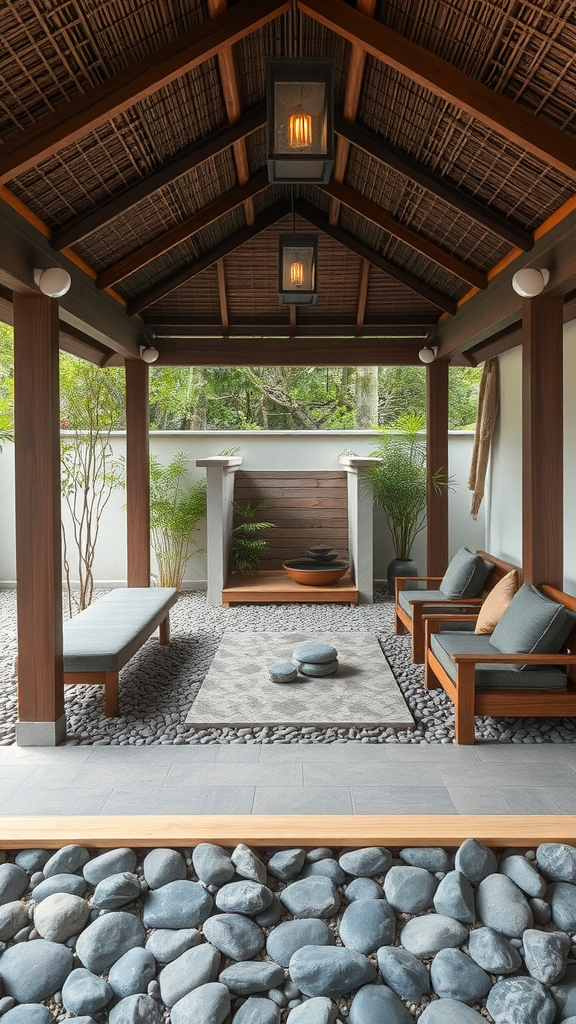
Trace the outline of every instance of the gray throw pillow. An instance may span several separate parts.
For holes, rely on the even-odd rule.
[[[462,547],[453,557],[439,586],[439,590],[446,596],[452,598],[469,598],[481,596],[487,577],[494,567],[491,563],[486,562],[478,555],[472,552],[467,547]]]
[[[490,639],[491,644],[498,650],[504,653],[558,653],[576,622],[576,616],[562,605],[550,599],[534,586],[525,583],[516,594],[504,612]],[[518,666],[522,670],[531,666]]]

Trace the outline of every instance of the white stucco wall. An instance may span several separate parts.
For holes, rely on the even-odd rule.
[[[190,458],[190,479],[197,479],[204,471],[195,467],[196,459],[211,456],[238,447],[246,469],[340,469],[339,456],[349,450],[360,456],[368,455],[374,446],[376,434],[372,431],[252,432],[151,432],[151,452],[166,464],[176,450],[184,450]],[[452,432],[449,441],[449,473],[454,477],[455,491],[450,494],[450,548],[452,553],[465,543],[473,549],[485,547],[484,514],[475,524],[468,512],[470,495],[466,488],[473,436],[467,432]],[[113,494],[103,516],[95,566],[95,579],[101,583],[120,583],[125,580],[126,517],[123,508],[126,494],[120,490]],[[12,444],[6,444],[0,457],[0,585],[13,584],[15,577],[14,532],[14,454]],[[375,579],[385,579],[386,565],[394,557],[390,535],[382,510],[376,509],[374,517]],[[186,579],[189,583],[206,580],[206,555],[195,555],[189,564]],[[412,554],[423,573],[426,567],[426,540],[423,532],[416,541]],[[125,453],[124,435],[113,436],[114,454],[119,457]],[[205,547],[205,528],[197,534],[198,547]]]

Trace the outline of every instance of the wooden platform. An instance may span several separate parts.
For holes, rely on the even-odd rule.
[[[251,574],[231,573],[222,592],[222,601],[225,606],[241,603],[341,603],[357,604],[358,600],[358,591],[348,572],[341,579],[328,586],[304,586],[292,581],[282,569]]]

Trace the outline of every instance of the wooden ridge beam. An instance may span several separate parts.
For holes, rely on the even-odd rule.
[[[53,232],[51,243],[54,249],[59,250],[72,245],[102,227],[163,187],[187,173],[265,125],[266,115],[264,104],[259,106],[244,115],[232,125],[227,125],[183,150],[176,158],[88,213],[72,219]]]
[[[160,353],[156,365],[213,366],[281,366],[408,365],[421,365],[418,355],[422,342],[414,339],[381,339],[320,337],[311,339],[302,337],[223,338],[204,338],[164,340],[158,338],[154,343]]]
[[[448,102],[452,103],[507,139],[572,179],[576,179],[576,140],[505,96],[497,93],[422,47],[349,6],[341,0],[297,0],[298,7],[305,14],[415,82]]]
[[[258,215],[253,225],[248,226],[230,236],[222,243],[214,249],[197,260],[185,266],[175,273],[165,278],[149,289],[127,303],[127,312],[132,316],[172,291],[180,285],[190,280],[234,250],[260,233],[283,216],[290,212],[290,203],[286,200],[274,204]]]
[[[331,225],[327,216],[322,213],[319,209],[306,201],[299,199],[294,202],[295,211],[308,220],[318,228],[386,274],[396,280],[452,316],[456,313],[457,305],[456,300],[440,292],[416,276],[392,263],[377,253],[370,249],[354,236],[337,225]]]
[[[488,283],[487,276],[448,253],[430,240],[397,220],[375,203],[347,186],[332,180],[328,185],[318,186],[327,194],[346,206],[365,219],[373,223],[445,269],[455,276],[480,289],[486,288]]]
[[[261,170],[250,181],[231,190],[201,209],[193,215],[129,254],[98,275],[95,286],[100,289],[108,288],[129,276],[161,255],[226,214],[268,186],[267,171]]]
[[[528,251],[533,247],[534,241],[532,233],[514,224],[502,215],[486,206],[474,197],[467,194],[427,168],[425,164],[410,156],[362,126],[348,122],[338,108],[335,113],[335,131],[365,153],[409,178],[512,245],[524,251]]]

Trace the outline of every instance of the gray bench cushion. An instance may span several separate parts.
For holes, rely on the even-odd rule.
[[[551,690],[565,689],[567,685],[567,675],[554,666],[532,669],[528,672],[520,672],[512,665],[483,664],[476,666],[475,683],[478,688],[515,688],[522,689],[543,688]],[[497,654],[490,642],[489,635],[485,634],[444,632],[439,634],[433,634],[431,638],[431,649],[451,679],[456,682],[457,670],[456,662],[452,661],[451,654],[472,653],[484,654],[493,652]]]
[[[90,606],[63,624],[64,672],[117,671],[124,666],[148,638],[178,599],[178,591],[173,588],[118,588],[101,597]]]
[[[423,608],[423,614],[436,614],[440,612],[439,604],[443,604],[449,614],[455,614],[466,613],[469,609],[456,605],[451,604],[447,605],[447,598],[445,594],[438,590],[433,590],[427,591],[403,590],[399,592],[399,603],[402,609],[408,614],[410,618],[413,618],[414,606],[410,604],[410,600],[416,597],[419,601],[423,600],[430,601],[430,604],[425,604]],[[460,623],[454,628],[474,629],[474,623]]]

